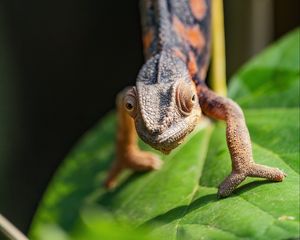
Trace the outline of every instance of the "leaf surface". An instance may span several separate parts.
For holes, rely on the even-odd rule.
[[[199,239],[233,239],[285,239],[299,237],[299,85],[299,30],[291,33],[244,66],[233,78],[230,88],[230,95],[243,107],[251,136],[255,162],[280,168],[288,174],[287,178],[282,183],[275,183],[260,179],[249,178],[237,188],[233,195],[225,199],[216,199],[217,186],[230,173],[231,165],[230,157],[226,144],[224,123],[214,123],[205,119],[186,141],[170,154],[166,156],[160,155],[164,162],[162,170],[142,174],[127,172],[122,175],[119,186],[113,191],[108,192],[101,186],[114,156],[114,139],[116,128],[116,119],[112,112],[83,137],[65,160],[52,181],[39,207],[32,225],[31,232],[32,239],[45,239],[45,230],[52,226],[69,239],[81,239],[77,236],[97,236],[106,239],[125,239],[125,235],[129,234],[133,240],[136,233],[137,239]],[[130,230],[121,230],[124,224],[136,228],[137,232]],[[108,235],[102,235],[101,228],[110,228]],[[142,148],[153,152],[149,147],[141,143]],[[113,235],[117,231],[123,234]],[[148,234],[142,234],[145,230]],[[95,212],[100,214],[90,214]]]

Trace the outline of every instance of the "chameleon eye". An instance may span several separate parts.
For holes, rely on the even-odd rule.
[[[136,101],[134,97],[132,96],[130,96],[126,95],[124,101],[125,107],[128,112],[132,112],[135,108],[136,104]]]
[[[193,91],[190,85],[185,83],[180,83],[177,88],[176,99],[177,105],[181,113],[185,115],[189,115],[193,108],[196,101],[196,96]]]
[[[133,109],[133,105],[131,103],[127,102],[126,104],[126,108],[128,111],[132,111]]]
[[[195,94],[193,94],[191,99],[194,103],[196,99],[196,98]]]
[[[124,102],[123,103],[125,108],[127,112],[130,116],[135,117],[136,113],[136,111],[137,105],[135,92],[133,90],[129,90],[126,94],[124,98]]]

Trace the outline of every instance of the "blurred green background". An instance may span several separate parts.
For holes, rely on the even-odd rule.
[[[134,84],[135,77],[143,61],[138,6],[138,1],[119,1],[118,5],[111,1],[48,0],[40,1],[0,0],[0,211],[22,230],[27,231],[33,214],[47,184],[55,170],[68,151],[80,136],[108,111],[114,107],[114,98],[117,92],[127,85]],[[225,0],[225,18],[227,61],[227,71],[228,77],[248,59],[274,40],[299,25],[299,13],[300,5],[298,0],[249,0],[245,1],[235,0]]]

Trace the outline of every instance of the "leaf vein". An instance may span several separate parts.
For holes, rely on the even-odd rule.
[[[196,193],[197,193],[199,187],[198,184],[194,187],[194,188],[191,195],[192,195],[190,200],[189,203],[185,209],[182,214],[182,216],[178,221],[175,227],[175,232],[176,232],[175,236],[175,240],[179,239],[178,238],[178,231],[180,223],[188,211],[191,204],[194,198]]]

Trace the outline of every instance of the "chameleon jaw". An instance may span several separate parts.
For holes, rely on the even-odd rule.
[[[201,114],[200,110],[199,113],[186,117],[177,122],[172,123],[171,126],[161,133],[152,133],[146,130],[146,128],[143,122],[137,119],[136,124],[136,129],[139,136],[144,142],[148,144],[155,149],[160,151],[165,154],[169,153],[175,148],[182,143],[185,137],[191,132],[192,132],[198,122],[199,122]]]

